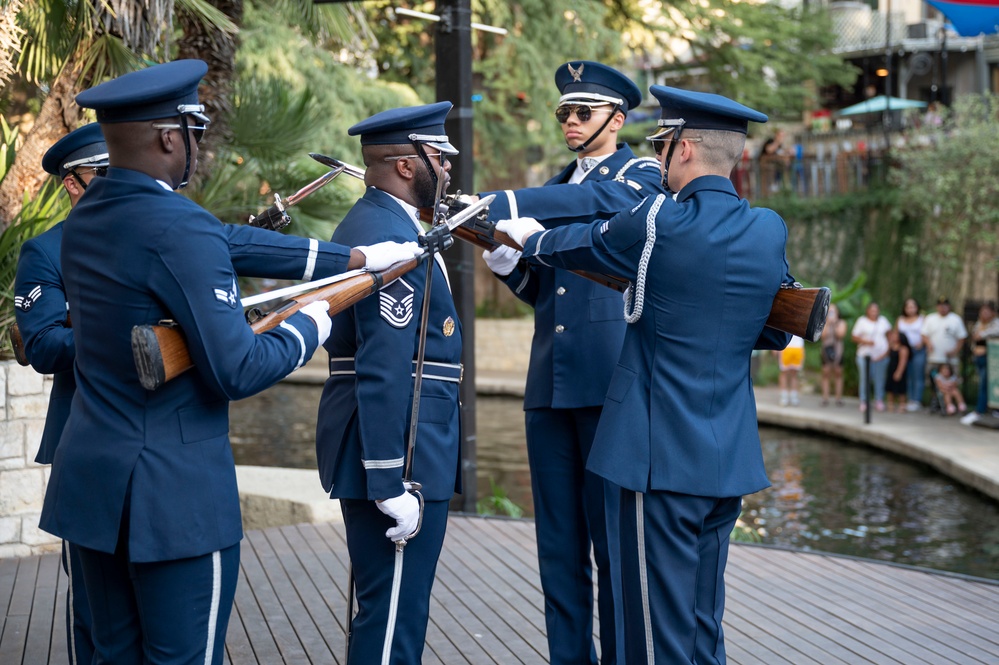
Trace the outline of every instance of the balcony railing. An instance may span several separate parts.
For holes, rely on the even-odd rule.
[[[872,185],[883,182],[885,178],[884,160],[882,155],[868,151],[841,151],[833,157],[820,158],[805,156],[799,159],[781,156],[768,156],[755,160],[745,160],[736,167],[731,177],[740,196],[755,201],[783,193],[793,193],[801,197],[818,198],[864,191]]]

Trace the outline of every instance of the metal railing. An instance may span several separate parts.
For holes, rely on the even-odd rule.
[[[871,185],[883,182],[886,176],[885,161],[882,154],[869,151],[841,151],[834,156],[819,158],[805,155],[801,158],[772,156],[743,160],[734,170],[731,177],[740,196],[752,200],[758,200],[779,194],[793,193],[801,197],[825,197],[866,190]]]

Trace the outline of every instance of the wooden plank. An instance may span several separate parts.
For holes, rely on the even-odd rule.
[[[853,559],[734,544],[730,556],[725,626],[729,664],[735,665],[878,664],[996,663],[999,644],[994,618],[999,614],[999,585]],[[538,577],[533,523],[452,515],[432,599],[424,661],[428,665],[476,665],[548,662],[543,600]],[[342,657],[347,555],[342,523],[277,528],[248,534],[242,546],[240,577],[226,639],[225,661],[231,665],[338,663]],[[65,578],[57,555],[0,561],[0,664],[65,663]]]
[[[67,589],[69,585],[68,575],[62,565],[61,554],[57,558],[58,582],[56,592],[56,603],[54,611],[53,637],[48,662],[53,663],[62,663],[69,662],[69,651],[68,636],[66,632],[66,604],[68,600]]]
[[[759,570],[762,565],[770,584],[754,586],[748,584],[747,592],[755,598],[761,594],[768,594],[774,586],[785,584],[793,591],[795,607],[824,623],[811,630],[826,630],[856,651],[868,655],[868,662],[933,663],[918,656],[901,644],[899,636],[892,630],[891,622],[885,625],[869,621],[865,611],[857,603],[857,597],[865,593],[864,589],[851,584],[846,580],[838,580],[835,584],[825,585],[811,573],[810,568],[806,565],[799,568],[800,556],[790,553],[768,551],[771,559],[766,566],[760,561],[752,570]]]
[[[961,654],[940,639],[939,631],[932,626],[933,618],[920,610],[906,607],[888,594],[880,593],[838,569],[821,555],[805,562],[800,555],[782,558],[782,567],[785,573],[800,567],[821,596],[825,598],[825,605],[841,616],[863,616],[863,622],[867,630],[883,636],[886,645],[892,645],[906,654],[899,662],[914,663],[965,662]],[[905,623],[898,620],[899,615],[907,618]]]
[[[801,634],[816,644],[816,651],[821,650],[831,662],[877,663],[887,658],[906,660],[906,654],[880,638],[867,632],[863,622],[855,622],[823,609],[824,602],[829,599],[829,594],[820,594],[811,589],[807,580],[798,576],[782,561],[771,561],[769,567],[758,565],[745,568],[731,561],[726,574],[731,597],[746,597],[750,621],[767,622],[769,630],[781,633],[792,632]],[[770,608],[768,612],[755,612],[760,607]]]
[[[5,558],[0,560],[0,612],[6,619],[17,574],[19,558]]]
[[[300,643],[311,663],[332,662],[332,649],[324,634],[338,629],[332,615],[314,584],[305,573],[298,558],[288,543],[283,533],[284,527],[264,531],[265,540],[258,545],[258,552],[272,585],[282,600],[283,608]],[[268,547],[264,549],[264,541]]]
[[[932,573],[883,566],[885,575],[896,575],[906,580],[906,584],[899,586],[886,583],[883,576],[872,574],[870,565],[864,566],[859,561],[832,557],[820,557],[819,565],[829,566],[833,574],[842,574],[843,569],[849,570],[853,579],[858,579],[868,593],[880,595],[883,601],[899,616],[904,616],[909,626],[923,637],[935,639],[934,651],[957,662],[980,663],[995,663],[996,642],[989,633],[973,623],[963,604],[952,599],[945,600],[924,594],[921,589],[926,580],[933,577]]]
[[[24,657],[31,610],[40,557],[28,557],[18,560],[17,570],[10,594],[10,599],[7,609],[3,633],[0,637],[0,663],[21,663]]]
[[[225,653],[226,661],[232,665],[257,665],[258,661],[252,647],[240,614],[238,605],[234,602],[234,606],[230,618],[225,639]],[[240,585],[246,586],[245,581],[240,580]]]
[[[234,607],[240,616],[243,628],[248,640],[249,647],[256,659],[246,662],[266,664],[283,662],[275,639],[271,633],[258,597],[263,599],[263,603],[276,603],[276,596],[266,590],[266,577],[260,582],[259,564],[252,546],[244,539],[241,545],[240,578],[235,592]],[[247,567],[252,567],[253,574],[247,574]],[[234,665],[243,663],[234,660]]]
[[[50,647],[53,640],[53,633],[61,633],[65,641],[65,630],[55,618],[56,592],[61,564],[57,557],[38,557],[39,566],[35,584],[25,645],[24,661],[28,663],[43,662],[49,657]]]
[[[951,602],[936,605],[928,604],[925,598],[918,598],[918,588],[926,573],[889,567],[885,573],[904,575],[910,583],[901,589],[885,583],[877,576],[870,575],[854,560],[831,557],[817,557],[817,561],[809,565],[828,577],[851,580],[859,592],[870,597],[865,607],[873,609],[875,602],[893,617],[905,617],[905,626],[899,628],[899,633],[903,630],[914,631],[921,636],[924,648],[940,657],[948,658],[956,662],[991,662],[992,658],[989,645],[982,646],[971,643],[973,636],[962,623],[953,623],[950,618],[961,611],[960,606]],[[962,654],[952,646],[955,640],[962,643],[970,660],[962,660]]]
[[[249,558],[243,569],[252,586],[265,621],[284,661],[295,663],[306,662],[307,654],[294,628],[293,623],[288,613],[288,608],[293,606],[297,599],[281,597],[280,588],[276,588],[270,575],[272,567],[280,564],[275,561],[263,531],[251,531],[246,533],[244,541],[252,547],[255,557]]]

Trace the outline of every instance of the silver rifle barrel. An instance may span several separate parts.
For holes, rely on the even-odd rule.
[[[309,156],[323,165],[336,169],[340,169],[347,174],[363,181],[364,179],[365,170],[355,166],[346,163],[334,158],[318,153],[309,153]]]

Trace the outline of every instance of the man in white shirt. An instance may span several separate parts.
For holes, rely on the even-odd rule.
[[[937,311],[926,316],[922,332],[922,336],[927,349],[929,366],[950,363],[956,370],[958,365],[958,356],[968,334],[962,318],[951,310],[949,299],[945,296],[939,296],[936,307]]]

